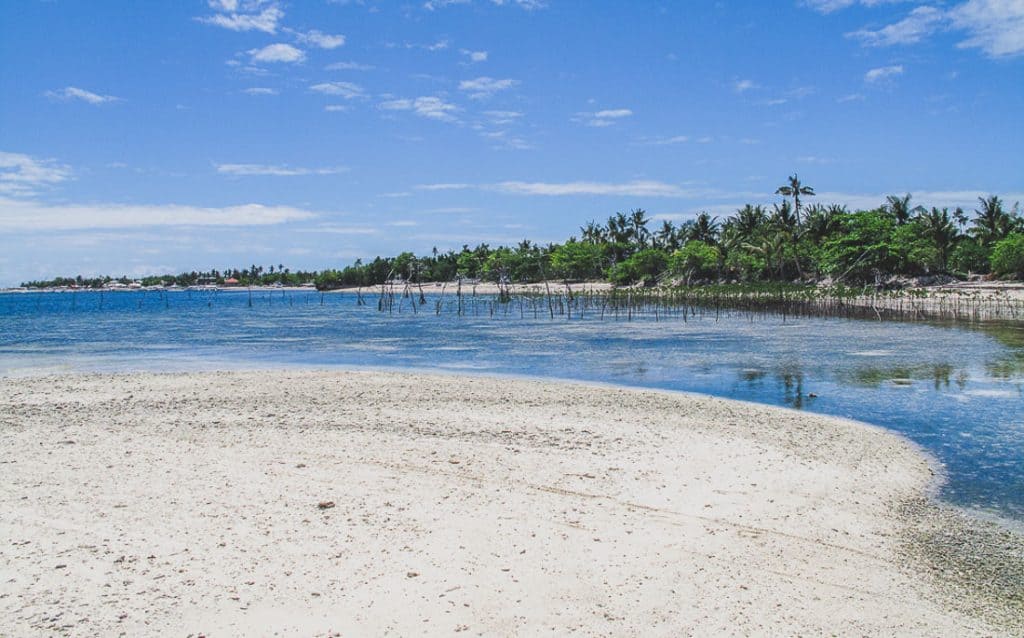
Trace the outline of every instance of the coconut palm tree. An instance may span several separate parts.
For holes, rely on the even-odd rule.
[[[676,228],[670,220],[664,220],[661,227],[654,236],[654,242],[656,247],[669,251],[673,251],[679,249],[679,236]]]
[[[997,196],[993,195],[987,198],[978,197],[982,209],[975,210],[976,216],[973,221],[974,225],[968,232],[977,238],[984,244],[991,244],[1004,238],[1014,230],[1015,221],[1011,215],[1004,210],[1002,202]]]
[[[940,209],[934,207],[929,211],[924,212],[918,215],[917,219],[923,228],[927,237],[931,240],[936,249],[940,270],[946,268],[948,257],[954,246],[958,236],[958,232],[954,222],[946,208]]]
[[[910,202],[912,197],[909,193],[901,197],[894,195],[887,196],[887,202],[882,208],[891,215],[892,215],[898,225],[902,226],[908,222],[911,216]]]
[[[789,177],[789,183],[778,188],[775,194],[781,195],[785,197],[792,197],[794,202],[794,207],[797,224],[799,224],[801,207],[800,196],[806,196],[810,197],[815,196],[815,192],[813,188],[802,184],[799,179],[797,173]]]
[[[734,228],[739,238],[746,241],[752,239],[756,233],[760,231],[768,221],[768,217],[764,209],[760,205],[754,206],[748,204],[735,212],[737,213],[728,220],[729,225]]]
[[[642,248],[646,247],[647,242],[650,237],[650,233],[646,227],[649,220],[646,218],[646,212],[642,209],[636,209],[631,211],[630,215],[628,219],[631,232],[636,243]]]
[[[717,243],[717,239],[719,227],[717,221],[718,217],[712,217],[706,212],[701,212],[689,227],[687,235],[687,240],[692,240],[701,241],[709,244],[713,244]]]
[[[769,221],[771,225],[780,230],[793,233],[796,229],[800,222],[798,215],[794,214],[794,209],[790,205],[788,201],[783,201],[781,205],[777,204],[773,205],[773,212]]]

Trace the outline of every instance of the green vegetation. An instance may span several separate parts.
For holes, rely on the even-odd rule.
[[[828,282],[843,285],[884,284],[893,277],[944,274],[960,277],[975,273],[1024,278],[1024,221],[1016,204],[1010,211],[996,195],[981,198],[972,218],[961,209],[911,207],[912,195],[890,196],[879,208],[852,212],[839,205],[805,204],[816,192],[793,175],[775,192],[784,199],[770,207],[748,204],[722,221],[705,212],[679,226],[665,219],[655,231],[644,209],[612,215],[605,224],[589,222],[564,243],[541,246],[526,240],[513,247],[463,246],[462,250],[418,256],[410,252],[319,272],[293,272],[282,265],[190,273],[144,278],[141,285],[169,285],[224,284],[233,278],[240,285],[298,285],[314,281],[318,290],[373,286],[396,280],[415,282],[477,279],[509,284],[557,278],[572,281],[605,279],[619,285],[669,283],[680,285],[720,283]],[[100,287],[114,281],[110,278],[84,279],[80,277],[22,284],[37,287],[57,286]]]

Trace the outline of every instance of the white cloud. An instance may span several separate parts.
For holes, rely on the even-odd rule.
[[[496,79],[484,76],[469,80],[464,80],[460,82],[459,89],[468,93],[472,99],[481,99],[489,97],[498,92],[509,89],[520,83],[516,80],[512,79]]]
[[[675,135],[677,136],[654,138],[646,140],[643,142],[650,145],[672,145],[685,143],[690,141],[690,137],[685,135]]]
[[[52,91],[48,91],[46,95],[54,99],[67,100],[79,100],[96,105],[120,101],[119,97],[108,95],[101,95],[79,88],[70,86],[59,90]]]
[[[227,1],[211,2],[211,7],[223,12],[212,16],[196,18],[200,22],[240,32],[255,30],[271,34],[276,33],[279,21],[283,18],[284,14],[275,3],[257,12],[247,13],[238,13],[238,2]],[[254,8],[260,3],[249,3]]]
[[[607,127],[613,125],[616,120],[632,116],[633,112],[631,109],[623,108],[617,109],[610,109],[593,112],[584,112],[578,113],[572,119],[573,121],[580,122],[588,126],[595,127]]]
[[[488,57],[488,51],[474,51],[463,49],[460,52],[469,58],[470,62],[477,63],[483,62],[487,61]]]
[[[453,121],[457,118],[453,115],[460,110],[457,106],[446,102],[440,98],[432,96],[418,97],[414,99],[396,99],[383,102],[379,105],[382,110],[405,111],[411,111],[422,117],[445,121]]]
[[[71,179],[71,169],[52,160],[33,158],[27,155],[0,151],[0,194],[24,196],[32,194],[40,187],[53,185]]]
[[[635,180],[629,182],[619,183],[580,181],[558,183],[540,182],[506,181],[494,184],[477,185],[462,183],[449,183],[429,184],[417,186],[419,190],[433,191],[478,189],[516,195],[551,196],[619,196],[644,197],[685,197],[691,194],[672,184],[650,180]]]
[[[452,5],[463,4],[468,4],[472,0],[427,0],[423,5],[424,8],[431,11]]]
[[[495,187],[498,191],[511,194],[555,196],[587,195],[649,197],[676,197],[683,196],[684,192],[676,186],[662,182],[647,180],[638,180],[624,183],[583,182],[585,181],[559,183],[510,181],[499,183]]]
[[[928,5],[917,6],[902,20],[878,29],[862,29],[848,33],[848,37],[860,40],[866,46],[885,46],[917,43],[938,31],[953,30],[965,32],[968,37],[957,45],[961,48],[978,48],[991,57],[1007,57],[1024,54],[1024,0],[967,0],[946,9]],[[808,0],[807,4],[825,13],[853,5],[855,0]],[[880,4],[883,0],[862,1],[864,5]]]
[[[743,79],[735,82],[733,86],[735,92],[742,94],[744,92],[758,88],[758,85],[752,81],[748,79]]]
[[[244,90],[245,93],[251,95],[278,95],[279,93],[278,89],[263,87],[252,87]]]
[[[256,204],[209,208],[181,205],[153,205],[95,204],[50,205],[33,202],[0,198],[0,230],[25,232],[58,230],[182,226],[226,226],[231,227],[272,225],[310,219],[316,216],[314,212],[286,206],[267,206]]]
[[[992,57],[1014,56],[1024,53],[1024,0],[969,0],[949,10],[949,15],[954,27],[968,31],[968,39],[958,44],[962,48],[979,48]]]
[[[490,110],[482,112],[486,117],[490,119],[493,124],[498,125],[503,125],[510,124],[517,121],[524,116],[522,112],[507,110]]]
[[[325,105],[324,111],[329,112],[344,112],[349,110],[349,107],[346,105]]]
[[[804,0],[803,3],[813,9],[826,14],[858,4],[869,7],[878,5],[904,1],[905,0]]]
[[[617,119],[632,116],[633,114],[633,110],[623,108],[621,109],[614,109],[598,111],[593,116],[600,119]]]
[[[845,34],[849,37],[859,40],[866,46],[887,46],[899,44],[911,44],[919,42],[931,34],[943,24],[946,18],[944,12],[936,8],[928,6],[916,7],[905,19],[877,30],[863,29]]]
[[[343,46],[346,41],[345,35],[332,35],[323,33],[317,30],[312,30],[308,32],[296,34],[299,41],[306,44],[329,50]]]
[[[332,175],[346,172],[350,169],[343,167],[306,168],[281,165],[238,164],[217,164],[216,169],[218,173],[236,176],[295,176],[318,175]]]
[[[305,60],[305,53],[301,50],[291,45],[282,43],[275,43],[261,48],[249,50],[248,52],[253,63],[298,63]]]
[[[437,183],[433,184],[426,184],[415,187],[420,190],[432,191],[463,190],[472,189],[476,186],[466,183]]]
[[[856,101],[863,101],[866,99],[864,95],[859,93],[854,93],[852,94],[848,94],[840,97],[835,100],[839,103],[844,103]]]
[[[874,83],[904,74],[904,67],[901,65],[891,65],[872,69],[866,73],[864,78],[867,83]]]
[[[354,62],[339,62],[330,64],[325,67],[325,70],[347,70],[366,71],[373,70],[375,67],[371,65],[362,64]]]
[[[327,82],[313,85],[309,88],[313,91],[327,95],[338,96],[347,99],[353,99],[365,97],[365,90],[360,86],[350,82],[338,81],[340,82]]]
[[[491,4],[498,6],[515,6],[527,10],[533,10],[546,7],[546,3],[542,0],[491,0]],[[471,4],[473,0],[426,0],[423,5],[424,8],[431,11],[454,5],[464,5]]]

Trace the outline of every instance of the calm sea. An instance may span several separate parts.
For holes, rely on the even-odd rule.
[[[433,298],[415,314],[408,299],[393,314],[379,312],[372,297],[368,306],[357,305],[356,295],[289,291],[255,292],[251,299],[246,291],[0,293],[0,375],[50,374],[68,371],[193,370],[268,367],[388,367],[464,373],[528,375],[697,392],[857,419],[898,431],[928,450],[944,464],[947,477],[939,498],[1020,524],[1024,519],[1024,326],[953,327],[835,319],[751,318],[737,314],[692,318],[599,319],[597,315],[552,319],[521,312],[515,302],[492,314],[486,304],[477,304],[475,315],[435,314]]]

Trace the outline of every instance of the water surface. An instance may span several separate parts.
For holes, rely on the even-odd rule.
[[[726,312],[718,317],[601,319],[595,314],[569,320],[521,313],[515,302],[491,314],[487,305],[475,306],[479,314],[436,316],[432,298],[415,314],[408,300],[392,314],[357,305],[355,295],[283,291],[253,293],[251,308],[247,292],[0,293],[0,375],[93,371],[234,369],[240,368],[370,366],[549,377],[698,392],[863,420],[898,431],[924,447],[944,464],[947,477],[939,498],[986,513],[1024,522],[1024,326],[994,326],[983,329],[851,320],[770,317],[754,319]]]

